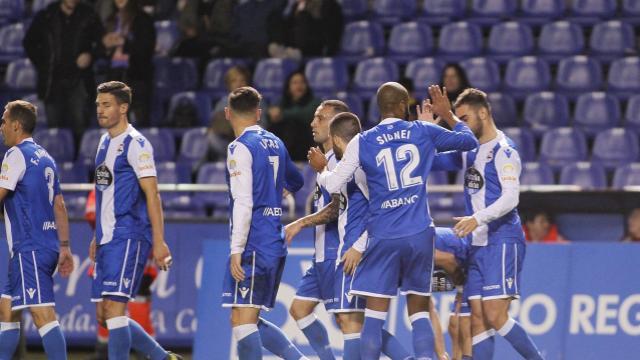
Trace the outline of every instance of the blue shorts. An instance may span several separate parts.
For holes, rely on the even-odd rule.
[[[93,276],[91,302],[99,302],[106,298],[113,301],[126,302],[135,298],[138,292],[144,270],[151,248],[151,244],[145,240],[139,240],[129,239],[125,240],[115,239],[106,244],[98,246],[96,252],[96,261]]]
[[[344,273],[344,262],[340,262],[335,271],[334,280],[334,305],[327,311],[335,313],[364,312],[366,305],[366,298],[348,294],[351,290],[353,280],[353,276]]]
[[[413,294],[425,296],[430,296],[434,261],[434,228],[430,228],[422,232],[403,238],[388,239],[370,238],[368,247],[355,273],[350,294],[387,298],[392,298],[396,296],[399,288],[402,295]]]
[[[463,316],[470,316],[471,314],[471,310],[468,299],[468,287],[465,286],[462,294],[461,299],[462,300],[460,304],[459,312],[456,314],[456,307],[458,302],[456,301],[452,304],[450,314],[450,316],[456,316],[454,315]]]
[[[324,304],[327,311],[332,310],[339,299],[335,297],[335,291],[334,282],[336,267],[336,260],[328,259],[322,262],[313,262],[311,266],[304,274],[298,286],[295,297],[296,299],[319,302]]]
[[[245,279],[239,283],[232,277],[230,269],[230,257],[227,261],[225,274],[223,282],[222,307],[250,307],[269,310],[275,306],[277,294],[285,264],[286,256],[280,257],[273,257],[263,255],[254,251],[245,251],[242,255],[241,265],[245,273]]]
[[[485,246],[472,246],[470,252],[469,265],[466,288],[468,288],[468,297],[470,300],[479,299],[486,300],[508,298],[519,298],[520,282],[520,275],[525,255],[526,246],[522,243],[498,243]]]
[[[10,260],[8,278],[2,293],[2,298],[10,298],[12,301],[12,310],[18,310],[29,307],[51,306],[55,306],[53,275],[56,269],[58,262],[58,252],[47,249],[38,250],[15,253]]]

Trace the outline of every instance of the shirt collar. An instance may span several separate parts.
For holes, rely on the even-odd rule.
[[[504,133],[502,131],[498,130],[497,132],[497,136],[495,138],[488,142],[484,144],[481,144],[481,147],[484,148],[493,148],[498,142],[502,141],[505,137]]]
[[[29,137],[24,139],[19,143],[21,144],[25,142],[31,142],[35,143],[35,142],[33,138],[34,137]]]
[[[129,123],[126,129],[123,133],[120,134],[115,137],[109,138],[112,140],[120,139],[124,137],[132,131],[134,130],[133,126],[130,124]]]
[[[248,131],[258,131],[263,130],[260,126],[256,124],[248,127],[244,129],[241,135]]]
[[[402,119],[396,118],[384,118],[380,123],[380,125],[385,125],[393,123],[400,121],[404,121]]]

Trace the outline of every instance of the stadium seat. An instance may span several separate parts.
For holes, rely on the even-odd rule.
[[[180,163],[184,163],[189,165],[193,171],[197,165],[205,160],[207,156],[209,148],[209,144],[207,134],[207,127],[200,127],[187,130],[183,135],[177,160]]]
[[[498,23],[502,19],[511,17],[515,12],[517,8],[517,2],[512,0],[473,0],[471,4],[471,12],[469,20],[475,23],[483,25],[489,25]]]
[[[23,97],[23,100],[27,101],[35,105],[37,109],[36,130],[47,128],[47,120],[45,108],[43,102],[39,99],[37,94],[33,93]]]
[[[607,187],[606,176],[605,170],[599,163],[583,162],[578,162],[564,166],[561,170],[559,184],[564,185],[577,185],[587,190],[602,189]]]
[[[392,25],[407,19],[411,18],[416,11],[416,0],[373,0],[372,5],[372,14],[373,20],[378,21],[385,25]]]
[[[158,182],[168,184],[187,183],[191,183],[190,177],[190,173],[188,168],[182,164],[171,161],[166,161],[162,162],[157,162],[156,166]]]
[[[520,157],[522,161],[531,161],[535,160],[536,154],[535,143],[535,139],[533,133],[529,129],[522,127],[507,127],[502,130],[506,136],[512,140],[515,144],[518,150]]]
[[[588,135],[593,136],[599,132],[616,126],[621,118],[620,102],[613,96],[603,92],[584,93],[577,98],[574,114],[574,125],[582,130]]]
[[[307,164],[304,163],[299,165],[304,180],[304,184],[302,188],[297,192],[294,195],[295,202],[296,206],[296,214],[307,214],[311,209],[313,195],[316,189],[316,180],[317,172]]]
[[[492,114],[495,122],[498,127],[514,126],[517,125],[518,120],[516,104],[513,98],[509,94],[503,93],[495,92],[488,94],[488,99],[492,109]]]
[[[348,72],[346,64],[342,59],[326,57],[326,58],[313,59],[308,61],[305,68],[305,75],[315,95],[322,97],[324,95],[333,93],[337,91],[344,91],[347,87],[349,80]]]
[[[156,55],[163,56],[167,56],[171,51],[178,40],[180,36],[180,33],[177,25],[175,21],[164,20],[162,21],[157,21],[154,23],[156,32],[156,40],[155,51]]]
[[[375,94],[379,86],[386,82],[393,81],[397,81],[399,77],[398,67],[396,63],[386,58],[379,57],[365,60],[358,63],[353,80],[353,89],[357,94],[363,98],[367,98]]]
[[[504,80],[504,89],[508,91],[512,95],[519,99],[526,97],[530,93],[546,90],[549,86],[551,79],[550,69],[547,62],[539,58],[531,56],[526,56],[519,58],[513,59],[508,63]]]
[[[95,159],[100,139],[103,134],[107,131],[103,129],[88,129],[84,131],[81,139],[78,157],[77,162],[90,169],[95,168]]]
[[[366,121],[362,125],[363,127],[368,129],[376,125],[382,120],[377,103],[377,99],[374,94],[370,99],[368,104],[368,108]]]
[[[640,0],[622,0],[621,16],[622,15],[621,19],[630,24],[636,26],[640,25]]]
[[[15,60],[9,63],[6,70],[5,79],[5,86],[15,94],[17,92],[25,92],[27,91],[32,92],[35,90],[37,77],[35,69],[31,62],[27,59],[18,59],[20,60]]]
[[[559,63],[555,83],[556,89],[571,99],[574,99],[581,94],[585,92],[600,90],[603,83],[602,68],[600,63],[593,58],[581,55],[575,56],[563,59]]]
[[[80,219],[84,220],[87,198],[87,193],[83,192],[69,191],[63,191],[65,205],[69,219]]]
[[[481,30],[479,26],[465,21],[461,21],[444,25],[441,30],[438,42],[439,53],[441,57],[450,61],[457,61],[480,54],[482,50],[482,46],[483,42]]]
[[[50,4],[56,1],[57,0],[34,0],[32,4],[31,11],[32,14],[35,14],[41,10],[45,8]]]
[[[399,63],[404,64],[411,60],[425,56],[433,51],[434,43],[431,28],[423,24],[415,22],[408,22],[396,25],[392,28],[388,44],[388,57]]]
[[[221,58],[217,59],[214,59],[209,62],[206,67],[202,83],[203,83],[203,89],[211,94],[213,98],[220,98],[227,95],[228,93],[224,79],[227,72],[231,67],[238,66],[247,66],[246,62],[240,59],[228,58]]]
[[[217,162],[213,163],[206,163],[201,166],[198,172],[196,180],[198,184],[209,184],[226,185],[226,164],[223,162]],[[206,206],[213,207],[215,211],[227,209],[229,204],[229,195],[225,192],[205,192],[200,196]]]
[[[587,154],[587,142],[585,136],[580,130],[569,127],[562,127],[549,130],[543,136],[540,148],[540,155],[539,160],[545,162],[550,166],[554,168],[558,168],[577,161],[582,161],[586,160]]]
[[[340,91],[324,98],[323,100],[331,99],[335,99],[340,100],[347,104],[351,112],[355,114],[359,117],[360,121],[363,122],[366,120],[365,115],[366,115],[362,99],[356,94],[344,91]]]
[[[494,59],[500,62],[505,62],[514,57],[530,54],[533,50],[534,46],[534,39],[532,31],[528,25],[513,21],[496,24],[491,27],[488,44],[488,54]]]
[[[36,131],[33,135],[35,142],[42,146],[53,157],[56,162],[63,162],[72,161],[75,157],[75,145],[73,135],[70,129],[60,128],[53,128],[51,129],[44,129]],[[94,157],[97,150],[97,146],[93,151]]]
[[[612,187],[617,190],[622,190],[626,186],[640,186],[640,163],[636,162],[619,167],[615,172],[613,178]]]
[[[61,183],[89,183],[88,169],[82,165],[69,161],[67,162],[57,162],[57,169],[59,177]]]
[[[459,63],[465,71],[471,86],[478,88],[486,92],[497,91],[500,87],[501,83],[500,78],[500,73],[498,65],[495,61],[485,57],[477,57],[465,60]]]
[[[540,162],[524,162],[522,165],[522,169],[520,177],[520,185],[554,185],[554,177],[553,172],[551,168],[545,164]]]
[[[197,116],[198,125],[205,126],[209,124],[210,120],[209,116],[210,116],[212,110],[211,99],[207,94],[199,92],[189,91],[175,94],[171,98],[167,115],[167,124],[171,123],[181,117]]]
[[[558,93],[546,91],[529,95],[526,99],[524,105],[523,117],[524,121],[532,130],[536,135],[540,135],[552,128],[568,126],[570,118],[568,101],[566,97]]]
[[[379,23],[366,21],[359,21],[350,23],[345,26],[341,43],[341,54],[350,65],[373,56],[381,55],[385,48],[385,44],[383,28]]]
[[[625,119],[624,123],[625,127],[635,130],[636,132],[640,132],[640,94],[633,96],[628,100],[625,113]]]
[[[340,2],[342,9],[343,14],[347,20],[351,21],[356,20],[360,20],[368,15],[369,9],[368,0],[342,0],[338,2]]]
[[[0,26],[6,24],[14,22],[19,20],[23,18],[25,11],[25,1],[21,0],[0,0]]]
[[[617,20],[613,20],[596,24],[593,28],[590,37],[589,42],[591,54],[597,56],[600,60],[607,61],[612,61],[626,54],[630,54],[636,52],[635,45],[636,41],[633,26],[627,23]]]
[[[163,194],[163,205],[165,218],[180,219],[192,220],[195,218],[202,218],[207,216],[205,206],[200,196],[197,196],[191,193],[186,193],[180,192],[178,193],[170,193],[176,195],[167,198]]]
[[[607,78],[608,91],[613,93],[620,98],[625,99],[640,92],[640,57],[637,56],[633,57],[628,57],[616,60],[611,63],[608,73]]]
[[[141,134],[152,144],[154,159],[156,162],[173,161],[175,157],[175,141],[173,135],[169,129],[165,128],[148,128],[140,130]]]
[[[610,18],[616,14],[617,6],[617,0],[574,0],[570,2],[569,14],[571,21],[583,24],[594,24],[604,19]]]
[[[439,84],[442,71],[444,68],[445,64],[442,60],[435,58],[429,57],[427,58],[417,59],[409,62],[406,66],[404,76],[412,81],[413,81],[414,90],[418,98],[425,98],[427,95],[427,87],[431,84]]]
[[[287,77],[297,69],[298,63],[294,61],[286,59],[268,58],[259,61],[256,66],[255,72],[253,76],[253,83],[258,90],[269,100],[275,100],[281,96]]]
[[[1,28],[0,29],[0,44],[3,44],[0,48],[0,64],[6,64],[14,60],[20,59],[24,56],[24,52],[22,43],[25,33],[24,23],[14,23],[16,24],[7,25]]]
[[[542,24],[547,23],[550,19],[554,19],[563,16],[565,9],[565,0],[521,0],[521,14],[519,20],[527,23],[536,24]]]
[[[612,169],[628,163],[637,161],[640,154],[640,150],[639,146],[637,133],[623,128],[614,128],[598,133],[595,139],[592,152],[592,160],[601,163],[605,168]]]
[[[540,54],[545,60],[555,62],[564,57],[581,53],[584,49],[585,43],[584,35],[581,27],[577,24],[566,21],[557,21],[552,23],[546,24],[542,27],[540,35],[538,39],[538,48]]]
[[[422,8],[421,21],[431,24],[442,25],[449,23],[454,20],[465,16],[466,9],[466,0],[424,0],[422,3]]]
[[[153,95],[151,117],[154,124],[163,117],[166,103],[171,96],[179,92],[193,90],[198,86],[198,71],[194,60],[181,58],[156,57],[154,60],[154,91]]]

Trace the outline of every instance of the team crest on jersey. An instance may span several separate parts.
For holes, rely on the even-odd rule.
[[[124,151],[124,143],[120,143],[116,151],[117,156],[118,155],[121,155]]]
[[[103,163],[96,168],[95,175],[95,181],[96,187],[99,191],[103,191],[107,189],[111,185],[113,181],[113,176],[111,172],[107,166]]]
[[[316,182],[316,187],[313,198],[315,204],[322,196],[322,191],[320,186]]]
[[[467,190],[468,194],[475,194],[483,188],[484,184],[484,180],[482,174],[478,170],[473,167],[471,167],[466,170],[464,180],[464,185]]]
[[[494,155],[494,153],[492,149],[487,155],[486,159],[487,161],[491,161],[493,159]]]

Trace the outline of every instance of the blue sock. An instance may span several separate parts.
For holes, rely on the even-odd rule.
[[[361,337],[361,358],[364,360],[377,360],[380,356],[382,345],[382,329],[386,320],[387,312],[383,312],[366,309],[365,312],[365,317]]]
[[[495,344],[495,337],[494,339],[495,331],[492,329],[472,337],[472,351],[474,360],[492,360],[494,352]]]
[[[343,360],[361,360],[360,351],[360,333],[352,333],[350,334],[344,334],[344,341]]]
[[[527,360],[539,360],[543,359],[536,346],[523,328],[513,319],[509,318],[502,328],[498,330],[498,334],[500,335],[510,343],[515,350]]]
[[[435,347],[435,339],[428,312],[418,312],[410,316],[409,319],[412,325],[412,334],[415,357],[417,360],[426,359],[430,359],[434,357]]]
[[[132,342],[131,330],[129,324],[129,318],[125,316],[120,316],[105,320],[109,331],[108,350],[108,356],[109,360],[128,360]]]
[[[258,328],[263,347],[275,355],[286,360],[298,360],[304,357],[304,356],[295,346],[285,334],[278,327],[264,319],[260,318],[258,324]]]
[[[38,329],[46,355],[48,360],[67,360],[66,347],[66,343],[58,321],[54,321],[45,325]]]
[[[0,322],[0,360],[8,360],[12,359],[14,353],[19,342],[20,334],[20,322]]]
[[[152,360],[164,360],[167,356],[167,352],[158,344],[156,340],[147,333],[138,323],[131,319],[129,319],[129,327],[131,334],[131,347],[135,350],[141,353]]]
[[[330,347],[328,335],[326,328],[317,320],[316,316],[312,313],[304,318],[297,321],[297,325],[301,330],[318,356],[320,360],[334,360],[335,358]]]
[[[259,331],[256,324],[247,324],[243,325],[240,325],[233,328],[233,334],[237,341],[237,351],[239,360],[258,360],[262,359],[262,345]]]
[[[382,329],[382,352],[388,357],[393,360],[404,360],[411,357],[411,355],[397,339],[390,333],[386,329]]]

